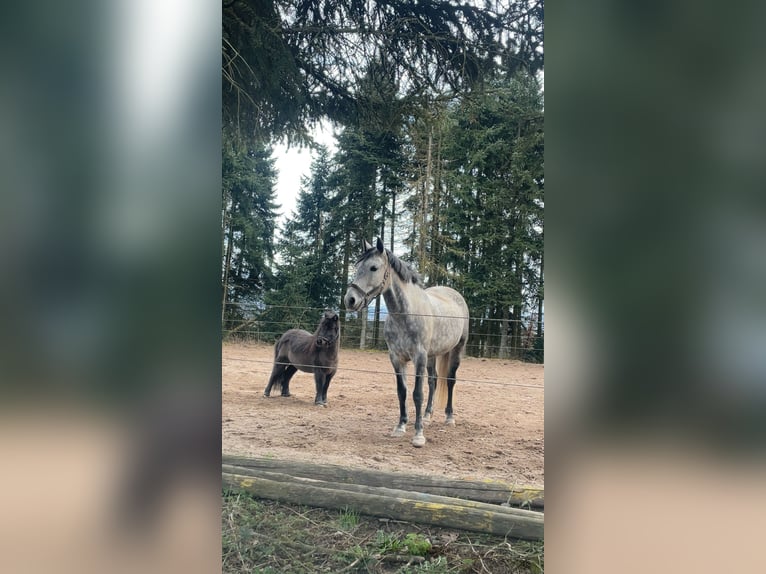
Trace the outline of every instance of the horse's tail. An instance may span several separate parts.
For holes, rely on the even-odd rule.
[[[439,356],[438,355],[436,364],[437,378],[434,400],[434,409],[445,409],[447,402],[448,390],[446,376],[449,368],[450,358],[449,352],[444,354]]]

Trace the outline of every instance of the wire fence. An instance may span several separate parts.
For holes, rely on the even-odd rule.
[[[533,315],[524,319],[505,319],[472,315],[469,321],[469,334],[465,352],[469,356],[492,358],[511,358],[538,363],[544,362],[544,322]],[[240,340],[273,343],[288,329],[298,328],[314,333],[325,308],[284,305],[265,305],[234,303],[227,303],[222,328],[223,340]],[[371,308],[367,314],[341,311],[341,332],[340,343],[342,348],[360,348],[386,350],[383,328],[389,312],[380,308],[377,321]]]
[[[543,390],[544,385],[522,383],[511,381],[504,381],[469,379],[461,377],[456,378],[461,384],[466,383],[486,385],[493,385],[507,387],[527,388]],[[273,361],[268,361],[260,359],[253,359],[244,357],[228,356],[227,360],[260,365],[264,367],[256,369],[258,373],[268,376],[271,372],[272,366],[276,363]],[[386,371],[368,369],[364,369],[348,367],[339,367],[339,372],[354,372],[372,374],[384,376],[392,376],[394,372],[390,370]],[[301,367],[312,368],[314,365],[305,365],[294,363],[286,363],[278,362],[275,364],[286,365],[292,365],[296,367]]]

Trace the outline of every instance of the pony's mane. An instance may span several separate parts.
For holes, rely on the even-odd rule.
[[[422,280],[417,272],[411,268],[408,263],[400,259],[389,250],[386,247],[385,251],[387,255],[390,266],[397,274],[402,281],[411,283],[423,287]],[[357,264],[367,259],[377,252],[377,247],[373,247],[364,253],[357,263]]]

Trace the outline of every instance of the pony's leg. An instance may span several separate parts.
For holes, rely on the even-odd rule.
[[[327,405],[327,394],[330,383],[335,373],[334,371],[329,373],[326,377],[322,391],[322,401],[325,406]]]
[[[323,390],[325,386],[327,378],[323,370],[317,368],[314,372],[316,394],[315,397],[315,405],[320,406],[326,406],[326,400],[323,400]]]
[[[421,353],[415,357],[415,384],[413,392],[413,401],[415,405],[416,418],[415,425],[415,435],[412,441],[413,446],[418,447],[424,446],[426,442],[423,431],[422,407],[423,399],[423,384],[426,373],[426,369],[427,357],[425,353]]]
[[[447,388],[448,392],[447,403],[445,410],[446,418],[445,424],[452,426],[455,425],[452,402],[453,396],[453,391],[456,381],[456,373],[461,361],[461,354],[460,350],[453,350],[450,355],[450,360],[447,378]]]
[[[292,396],[289,390],[289,385],[290,381],[293,376],[297,371],[296,367],[292,365],[286,365],[282,379],[281,388],[281,396],[286,397]]]
[[[407,394],[406,379],[406,363],[401,363],[395,355],[390,354],[390,359],[395,372],[400,411],[400,417],[398,425],[393,429],[392,436],[396,437],[404,435],[406,431],[406,424],[408,420],[406,409],[406,398]]]
[[[435,364],[436,358],[432,357],[428,359],[427,365],[428,381],[429,390],[427,403],[424,415],[423,417],[424,423],[430,422],[433,411],[433,397],[436,384],[436,371]]]

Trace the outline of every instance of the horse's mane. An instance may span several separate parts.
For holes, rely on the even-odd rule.
[[[410,265],[393,254],[390,250],[386,249],[387,256],[391,267],[404,282],[410,282],[421,287],[422,287],[422,280],[417,272],[412,269]]]
[[[411,283],[423,287],[422,279],[416,271],[412,269],[408,263],[399,258],[386,248],[385,251],[387,255],[390,266],[397,274],[402,281]],[[364,253],[357,263],[362,262],[377,252],[377,247],[373,247]]]

